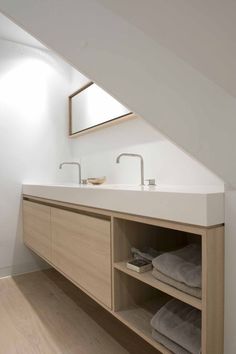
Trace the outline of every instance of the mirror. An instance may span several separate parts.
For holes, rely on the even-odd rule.
[[[128,119],[134,116],[130,111],[111,96],[98,86],[92,82],[90,82],[79,90],[75,92],[69,96],[69,135],[71,136],[76,135],[90,131],[104,126],[110,125],[121,120]]]

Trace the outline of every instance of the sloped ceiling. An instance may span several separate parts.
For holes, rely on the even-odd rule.
[[[43,0],[0,0],[0,9],[42,42],[62,56],[76,68],[97,83],[125,105],[143,117],[173,142],[236,188],[235,148],[236,126],[235,74],[234,9],[234,1],[201,0],[197,2],[193,0],[162,0],[149,0],[144,2],[131,0],[117,2],[105,0]]]
[[[0,13],[0,39],[6,40],[26,45],[42,49],[45,49],[45,46],[44,46],[32,36],[23,30],[18,26],[8,19],[7,17]]]
[[[146,1],[140,0],[97,0],[102,4],[124,18],[160,44],[172,51],[177,55],[227,91],[231,94],[236,97],[236,0],[180,0],[176,1],[172,0],[150,0]]]

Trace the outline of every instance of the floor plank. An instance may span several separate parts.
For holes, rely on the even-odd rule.
[[[154,354],[158,353],[105,310],[53,269],[37,272],[12,277],[0,279],[0,354],[123,354],[133,353],[144,354]]]

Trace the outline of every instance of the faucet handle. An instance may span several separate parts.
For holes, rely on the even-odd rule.
[[[156,184],[155,178],[151,179],[145,179],[145,181],[148,181],[148,186],[155,186]]]

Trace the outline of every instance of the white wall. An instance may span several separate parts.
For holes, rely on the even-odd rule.
[[[227,163],[235,160],[236,100],[220,87],[171,51],[163,47],[156,36],[152,37],[143,27],[141,31],[126,19],[107,8],[97,0],[71,0],[68,7],[68,1],[44,0],[43,2],[28,0],[0,0],[0,8],[22,25],[32,34],[65,58],[82,72],[111,94],[123,104],[140,115],[171,140],[233,186],[236,186],[236,170],[233,163]],[[187,32],[192,31],[188,21],[190,17],[185,11],[185,21],[180,22]],[[162,11],[162,1],[156,1],[153,11]],[[223,62],[230,74],[233,69]],[[143,11],[140,6],[136,11]],[[176,30],[171,27],[168,32]],[[143,7],[148,6],[143,1]],[[122,3],[127,7],[127,2]]]
[[[225,349],[224,354],[236,354],[236,338],[235,334],[236,322],[236,308],[235,304],[236,294],[236,264],[235,260],[236,242],[236,223],[235,219],[236,213],[236,190],[228,190],[225,195]]]
[[[199,163],[185,153],[159,133],[143,119],[140,118],[128,121],[75,138],[71,138],[72,152],[74,160],[80,160],[82,164],[82,177],[107,176],[107,183],[136,184],[140,184],[140,163],[138,159],[128,158],[123,158],[118,166],[115,162],[116,156],[122,152],[129,152],[142,154],[144,158],[145,168],[145,178],[155,178],[158,185],[206,185],[217,186],[223,190],[224,186],[223,182],[216,176]],[[88,79],[75,70],[72,70],[72,77],[70,89],[72,93],[88,82]]]
[[[27,271],[37,268],[40,262],[26,249],[22,243],[21,200],[21,186],[23,181],[43,181],[48,182],[69,180],[71,172],[66,169],[62,171],[57,170],[59,163],[70,158],[70,153],[67,136],[67,100],[70,75],[70,68],[60,60],[46,51],[36,49],[6,41],[0,39],[0,164],[1,168],[0,177],[0,276]]]
[[[224,184],[220,179],[204,167],[162,136],[149,125],[141,118],[126,122],[94,132],[88,134],[72,140],[72,148],[74,160],[80,160],[82,164],[82,178],[103,176],[107,176],[107,183],[132,184],[140,184],[140,163],[138,159],[129,158],[125,158],[120,161],[120,164],[116,164],[115,160],[119,153],[124,152],[139,153],[144,157],[145,173],[145,178],[156,178],[157,184],[162,185],[204,185],[219,186],[219,189],[224,190]]]

